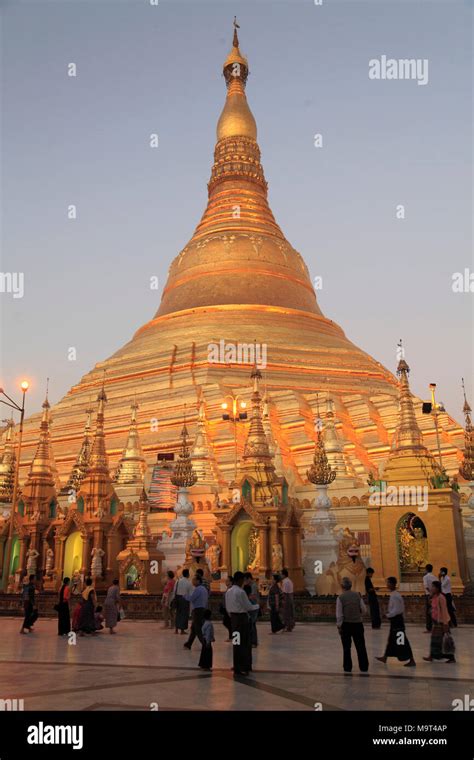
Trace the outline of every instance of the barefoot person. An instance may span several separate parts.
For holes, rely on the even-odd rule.
[[[295,624],[294,595],[293,593],[294,589],[293,583],[289,577],[289,573],[287,569],[283,567],[282,572],[282,582],[281,586],[283,594],[283,608],[282,615],[285,626],[285,630],[289,632],[293,631]]]
[[[233,665],[234,677],[242,675],[246,676],[252,668],[252,657],[251,634],[248,613],[254,610],[258,610],[258,604],[252,604],[243,588],[244,576],[243,572],[237,571],[233,577],[233,584],[227,591],[225,597],[225,607],[231,618],[233,653]]]
[[[404,610],[404,602],[402,597],[397,590],[397,579],[394,577],[389,577],[386,582],[390,593],[388,609],[386,615],[390,622],[390,632],[384,656],[375,658],[381,662],[386,663],[388,657],[395,657],[402,662],[407,661],[404,667],[412,667],[416,666],[410,644],[405,633]]]
[[[381,620],[378,600],[375,587],[374,588],[372,580],[374,573],[374,569],[370,567],[366,568],[365,586],[370,613],[372,626],[373,630],[381,628]]]
[[[454,649],[449,653],[443,653],[443,638],[445,633],[449,633],[449,626],[450,618],[447,607],[447,603],[445,598],[441,591],[441,583],[437,581],[432,582],[431,605],[431,615],[433,624],[432,627],[430,645],[430,656],[422,658],[426,661],[430,662],[435,659],[446,659],[448,663],[455,663]]]
[[[174,604],[175,598],[175,588],[176,582],[173,571],[169,570],[167,572],[167,581],[164,587],[161,604],[163,613],[163,629],[174,628],[175,608]]]
[[[455,613],[455,609],[453,600],[452,596],[452,592],[451,581],[446,567],[440,567],[439,580],[441,583],[441,587],[442,593],[446,599],[447,607],[450,619],[450,626],[457,627],[457,621]]]
[[[35,574],[30,574],[28,578],[28,582],[23,584],[22,593],[22,597],[24,612],[24,618],[20,633],[24,634],[27,632],[31,633],[33,630],[33,625],[37,618],[37,613],[35,616],[35,594],[36,590],[35,583]]]
[[[108,588],[106,598],[104,603],[105,625],[109,630],[110,634],[116,634],[115,628],[118,622],[121,603],[119,587],[119,580],[114,578],[112,585]]]
[[[193,586],[189,578],[189,569],[185,568],[182,572],[182,576],[178,580],[175,586],[175,600],[176,604],[175,627],[175,634],[178,634],[178,629],[182,635],[184,635],[188,628],[190,605],[188,597],[193,591]]]
[[[83,603],[81,610],[79,622],[79,631],[80,635],[87,634],[95,634],[96,630],[95,625],[95,620],[94,616],[96,603],[96,594],[93,585],[93,579],[89,576],[85,581],[85,587],[82,593]]]
[[[352,581],[345,576],[341,581],[342,593],[337,597],[336,606],[336,620],[343,648],[343,668],[345,673],[352,673],[352,665],[351,648],[353,640],[356,649],[360,673],[367,673],[369,665],[365,642],[364,631],[362,616],[366,610],[365,605],[359,593],[352,591]]]
[[[281,576],[278,574],[273,574],[273,582],[269,590],[268,599],[268,607],[270,612],[271,632],[272,634],[276,634],[285,628],[285,626],[281,619],[280,614],[283,603],[283,593],[280,586]]]
[[[65,576],[59,594],[58,602],[56,607],[58,614],[58,635],[63,636],[67,635],[71,629],[69,601],[70,597],[70,578]]]

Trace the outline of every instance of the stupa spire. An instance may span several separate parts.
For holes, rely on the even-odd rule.
[[[465,445],[463,459],[459,469],[459,472],[464,479],[470,482],[474,480],[474,437],[471,414],[472,414],[472,410],[467,400],[464,383],[464,379],[462,379],[462,385],[464,398],[463,413],[465,417]]]
[[[0,503],[10,503],[12,499],[13,493],[15,462],[16,458],[12,433],[14,425],[14,419],[4,420],[6,427],[2,454],[0,457]]]
[[[172,484],[180,488],[188,488],[194,485],[197,480],[197,476],[193,468],[189,452],[188,433],[185,418],[180,438],[181,437],[182,442],[178,460],[175,465],[171,479]]]
[[[307,472],[308,480],[314,484],[320,486],[327,486],[335,480],[336,476],[336,471],[331,468],[327,457],[323,438],[322,429],[323,425],[320,417],[319,406],[319,395],[316,399],[317,407],[317,438],[313,460],[313,464]]]
[[[274,468],[271,454],[263,423],[262,402],[260,391],[260,382],[262,378],[262,374],[255,363],[250,377],[253,383],[253,390],[251,398],[252,410],[249,428],[243,454],[243,468],[247,469],[252,465],[263,465],[274,474]]]
[[[67,484],[62,492],[68,493],[72,490],[77,493],[84,478],[88,471],[90,465],[91,451],[91,421],[93,410],[90,406],[86,410],[86,421],[84,429],[84,435],[82,443],[74,465],[71,471]]]
[[[101,472],[109,474],[108,458],[106,452],[104,426],[104,419],[105,405],[107,402],[107,396],[105,392],[105,381],[103,381],[102,387],[97,398],[98,404],[95,433],[91,451],[90,462],[89,475],[93,472]]]
[[[214,483],[216,479],[216,466],[213,451],[207,433],[204,402],[202,399],[199,404],[198,419],[195,439],[190,456],[200,483]]]
[[[335,469],[339,477],[350,477],[351,473],[349,471],[344,453],[344,446],[338,435],[334,411],[334,403],[332,399],[328,397],[326,403],[326,416],[323,437],[325,449],[330,463]]]
[[[227,90],[225,103],[217,125],[217,140],[208,188],[208,204],[192,238],[172,264],[156,319],[174,312],[202,306],[237,304],[241,305],[244,292],[246,304],[268,304],[297,309],[321,316],[308,270],[300,255],[289,245],[275,219],[267,201],[267,187],[257,140],[257,125],[246,98],[246,86],[249,70],[247,58],[241,53],[235,19],[232,49],[222,65]]]
[[[54,485],[54,480],[55,466],[52,453],[50,437],[50,404],[48,398],[48,386],[45,399],[42,405],[43,412],[40,427],[39,440],[36,452],[32,462],[27,480],[25,485],[30,486],[35,483],[42,483],[46,485]]]
[[[397,369],[397,374],[399,377],[399,419],[397,428],[395,434],[393,448],[397,450],[413,449],[425,451],[422,434],[416,420],[416,416],[412,396],[409,385],[408,377],[410,369],[406,361],[402,358],[399,362]]]
[[[131,418],[129,432],[127,442],[118,465],[114,478],[115,483],[123,485],[128,484],[143,484],[146,470],[146,463],[143,454],[139,438],[137,424],[137,415],[138,405],[135,399],[131,405]]]

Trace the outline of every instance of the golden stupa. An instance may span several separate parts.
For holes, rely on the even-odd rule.
[[[130,405],[135,398],[140,407],[135,422],[149,474],[159,452],[178,452],[184,403],[188,411],[187,418],[191,447],[198,425],[204,425],[213,465],[206,470],[216,473],[214,484],[194,486],[200,502],[197,508],[211,517],[220,496],[234,477],[234,429],[232,421],[223,421],[221,404],[229,394],[238,394],[250,404],[251,390],[249,379],[252,364],[210,360],[209,345],[266,346],[266,367],[261,367],[265,392],[267,426],[271,427],[278,475],[284,475],[297,502],[305,508],[314,497],[314,488],[305,475],[311,464],[317,434],[314,422],[320,404],[326,405],[331,440],[326,447],[329,464],[339,474],[329,489],[343,522],[364,531],[369,526],[362,500],[369,472],[378,474],[388,457],[398,417],[398,382],[391,372],[349,340],[341,328],[322,313],[304,260],[285,238],[270,209],[257,138],[257,126],[245,96],[249,62],[240,51],[236,28],[232,49],[222,68],[228,92],[219,122],[206,209],[192,237],[171,264],[159,307],[154,317],[138,329],[131,340],[109,358],[99,363],[51,409],[53,450],[62,484],[66,484],[81,448],[86,411],[105,380],[108,401],[105,437],[111,472],[117,467],[129,434]],[[443,462],[449,474],[457,472],[462,458],[463,429],[445,413],[438,414]],[[25,424],[20,481],[24,482],[36,446],[40,416],[35,414]],[[437,447],[433,418],[421,414],[421,403],[416,403],[416,413],[424,444],[431,451]],[[248,424],[240,424],[236,432],[239,460],[243,452]]]

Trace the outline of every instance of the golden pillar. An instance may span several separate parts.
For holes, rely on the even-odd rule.
[[[231,534],[232,526],[226,525],[221,527],[222,535],[222,570],[225,572],[230,573],[231,569]]]
[[[6,536],[1,536],[0,539],[0,576],[4,575],[3,574],[4,557],[5,549]]]
[[[269,562],[269,525],[263,526],[258,526],[259,537],[261,556],[260,567],[259,569],[261,574],[266,575],[270,569]]]
[[[82,563],[81,572],[88,576],[88,572],[89,570],[88,566],[89,558],[89,539],[88,535],[84,535],[86,536],[82,536],[83,545],[82,550]]]

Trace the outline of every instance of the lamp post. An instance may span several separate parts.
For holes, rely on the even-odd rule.
[[[247,419],[246,402],[241,400],[239,395],[230,394],[225,398],[231,400],[232,404],[232,411],[226,411],[230,408],[226,400],[221,405],[223,412],[222,419],[226,421],[232,421],[234,428],[234,484],[237,479],[237,423]]]
[[[434,418],[439,461],[441,469],[443,469],[443,465],[441,451],[439,432],[438,417],[439,413],[445,411],[444,404],[436,402],[435,395],[436,383],[430,383],[429,386],[431,393],[431,402],[424,402],[422,408],[423,413],[432,414]]]
[[[18,440],[18,450],[15,462],[14,478],[9,530],[5,551],[3,569],[3,589],[6,590],[8,585],[10,565],[12,552],[14,529],[14,519],[18,489],[19,477],[19,471],[22,441],[25,406],[25,396],[30,384],[25,380],[20,385],[22,392],[22,401],[20,406],[6,394],[3,388],[0,388],[0,394],[6,397],[7,401],[0,398],[0,402],[15,410],[20,412],[20,422]]]

